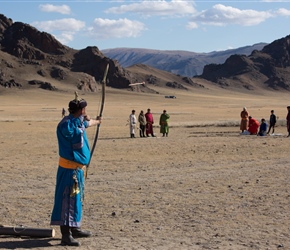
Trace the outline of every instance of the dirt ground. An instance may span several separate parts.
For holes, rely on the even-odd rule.
[[[289,224],[290,226],[289,157],[290,140],[287,136],[285,124],[286,108],[289,104],[288,94],[266,93],[256,95],[221,92],[175,92],[177,99],[165,99],[163,95],[138,94],[125,91],[119,91],[108,89],[104,113],[104,120],[100,128],[99,140],[89,170],[86,185],[82,228],[93,232],[93,237],[80,239],[82,246],[78,249],[163,249],[220,249],[224,250],[237,249],[290,249]],[[1,130],[0,137],[1,181],[0,224],[14,227],[50,228],[50,217],[53,204],[55,181],[58,159],[58,151],[55,131],[57,124],[61,118],[61,111],[73,97],[73,93],[56,93],[31,91],[12,93],[8,91],[1,94],[0,121]],[[271,108],[279,117],[275,135],[266,137],[248,136],[241,136],[238,125],[240,112],[245,105],[256,119],[269,118]],[[0,236],[0,249],[70,249],[60,246],[60,233],[58,227],[53,227],[56,232],[55,238],[39,238]],[[155,120],[155,128],[156,138],[129,138],[129,128],[126,124],[132,109],[136,109],[136,113],[151,107]],[[169,137],[161,138],[157,121],[164,108],[171,116]],[[93,94],[82,95],[89,101],[88,114],[98,114],[99,99]],[[88,128],[88,136],[91,143],[94,137],[95,128]]]

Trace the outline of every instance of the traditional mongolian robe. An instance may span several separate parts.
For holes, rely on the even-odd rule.
[[[170,115],[166,113],[162,113],[160,117],[159,126],[160,124],[160,133],[167,134],[169,133],[169,128],[168,121],[170,117]]]
[[[250,118],[249,121],[249,125],[248,132],[249,130],[250,134],[255,135],[259,132],[258,131],[260,124],[256,119],[252,118]]]
[[[88,126],[88,122],[81,116],[77,118],[70,114],[70,115],[64,117],[57,127],[57,135],[59,147],[59,155],[60,157],[56,183],[54,207],[51,218],[51,225],[67,226],[72,227],[80,227],[82,215],[82,206],[84,191],[84,185],[85,165],[89,163],[90,157],[90,150],[86,133],[86,129]]]
[[[145,114],[146,122],[146,134],[148,137],[150,133],[153,137],[154,136],[153,129],[154,120],[153,117],[152,113],[148,112]]]
[[[247,110],[243,110],[240,115],[241,118],[240,129],[241,130],[243,131],[248,129],[248,119],[249,115]]]
[[[131,137],[133,135],[135,135],[135,131],[137,122],[137,118],[136,118],[135,114],[131,113],[133,114],[130,114],[129,118],[130,128],[130,133]]]
[[[287,116],[286,115],[287,127],[288,135],[290,135],[290,111],[289,109]]]
[[[145,137],[145,136],[146,120],[143,112],[140,112],[139,117],[138,115],[138,119],[140,130],[140,137]]]

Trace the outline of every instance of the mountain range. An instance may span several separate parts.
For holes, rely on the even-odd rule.
[[[27,24],[16,22],[0,13],[0,92],[6,90],[39,88],[54,91],[65,91],[69,88],[84,91],[97,91],[107,65],[109,63],[109,70],[107,78],[107,85],[113,88],[126,89],[132,91],[158,93],[157,87],[190,91],[194,88],[207,88],[211,86],[239,91],[254,91],[260,89],[290,91],[290,36],[278,39],[269,44],[259,44],[222,52],[214,52],[203,54],[181,51],[177,53],[173,51],[152,51],[146,55],[147,49],[142,52],[144,60],[141,64],[136,64],[132,66],[124,67],[116,60],[107,55],[108,51],[101,51],[95,46],[77,50],[64,45],[57,41],[50,33],[42,32]],[[204,65],[203,70],[199,73],[201,69],[194,69],[196,74],[192,71],[189,75],[177,74],[144,64],[146,60],[153,60],[156,55],[164,65],[176,64],[187,65],[183,70],[191,67],[186,61],[208,60],[211,56],[213,61]],[[131,83],[147,83],[136,87],[130,87]],[[213,60],[220,60],[225,62],[218,63]],[[134,58],[129,56],[127,51],[127,58]],[[197,55],[192,59],[190,55]],[[135,49],[131,49],[133,55]]]
[[[253,50],[261,50],[267,43],[259,43],[251,46],[246,46],[239,48],[235,49],[231,49],[223,51],[215,51],[207,53],[199,53],[187,51],[175,51],[177,50],[167,51],[158,50],[135,48],[118,48],[102,50],[102,53],[110,58],[114,59],[118,61],[122,67],[129,67],[138,64],[144,64],[152,67],[158,69],[167,71],[177,75],[192,77],[201,74],[205,65],[210,64],[219,64],[224,63],[226,59],[230,56],[234,54],[245,55],[250,55]]]

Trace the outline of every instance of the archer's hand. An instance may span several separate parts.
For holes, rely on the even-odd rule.
[[[97,116],[96,120],[99,121],[100,124],[102,121],[102,117],[98,116]]]

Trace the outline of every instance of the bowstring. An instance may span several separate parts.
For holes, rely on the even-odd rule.
[[[99,92],[98,102],[97,103],[98,107],[96,112],[96,116],[95,114],[94,119],[98,119],[97,118],[99,115],[101,107],[102,97],[102,85],[100,89],[97,88],[97,92]],[[92,134],[91,137],[90,142],[91,140],[90,147],[90,152],[92,152],[93,145],[95,138],[98,127],[99,126],[94,126],[94,129]],[[90,155],[90,159],[89,164],[91,161],[92,155]],[[101,85],[101,82],[98,84]]]

